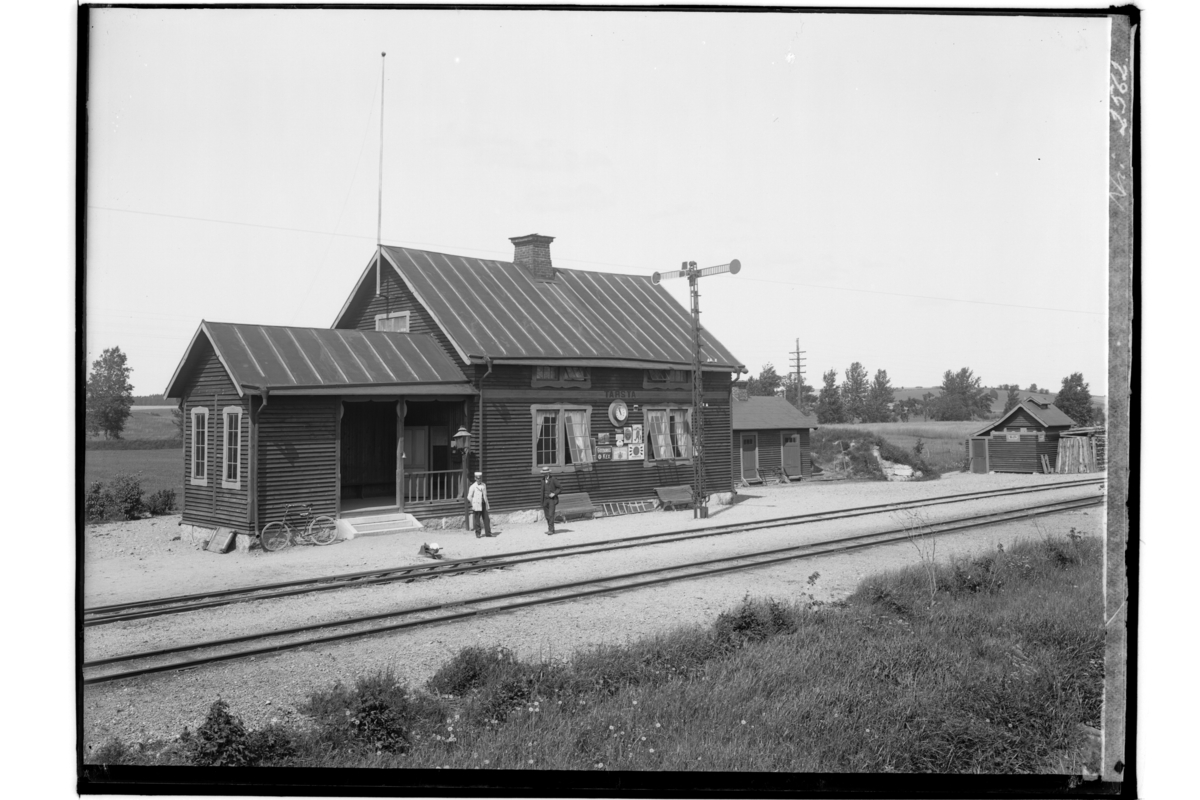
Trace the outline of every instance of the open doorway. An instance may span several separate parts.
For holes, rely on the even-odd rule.
[[[340,493],[342,509],[349,510],[367,507],[395,507],[397,503],[396,469],[398,424],[395,400],[383,402],[343,402],[340,437]]]

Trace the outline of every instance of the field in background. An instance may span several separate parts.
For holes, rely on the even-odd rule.
[[[118,473],[139,474],[143,490],[148,495],[160,489],[174,489],[180,501],[183,496],[183,460],[181,448],[158,450],[141,450],[85,451],[84,487],[95,481],[108,482]]]
[[[171,408],[138,406],[135,405],[123,431],[121,437],[128,440],[149,439],[166,439],[177,438],[179,434],[174,422]],[[104,439],[102,434],[98,436],[87,436],[91,440]]]
[[[913,450],[919,438],[924,444],[923,457],[929,465],[941,472],[956,471],[961,469],[965,460],[965,442],[968,437],[986,424],[983,420],[949,422],[937,421],[922,422],[866,423],[820,426],[828,434],[836,434],[852,441],[856,433],[869,432],[880,436],[902,449]]]
[[[899,402],[913,398],[921,400],[926,393],[936,396],[940,395],[941,391],[940,387],[908,387],[893,389],[895,401]],[[999,416],[1003,411],[1007,397],[1007,390],[996,389],[998,398],[992,401],[991,412],[992,416]],[[1052,403],[1058,394],[1050,392],[1039,392],[1033,393],[1023,390],[1019,393],[1022,398],[1032,397],[1042,403]],[[1102,409],[1106,408],[1106,400],[1105,396],[1092,395],[1093,404]],[[910,418],[910,421],[916,421],[921,419],[919,413]]]

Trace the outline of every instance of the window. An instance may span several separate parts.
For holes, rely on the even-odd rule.
[[[207,408],[194,408],[191,414],[192,437],[191,441],[192,449],[190,484],[195,485],[207,485],[208,439],[208,418],[209,414]]]
[[[595,459],[590,434],[591,406],[531,406],[533,421],[533,458],[532,471],[537,474],[544,465],[560,471],[591,468],[591,464]]]
[[[222,471],[221,482],[222,488],[240,489],[240,454],[242,409],[238,407],[228,407],[223,410],[223,432]]]
[[[693,450],[690,429],[691,407],[671,406],[669,407],[647,407],[645,411],[647,451],[647,461],[682,460],[691,460]]]
[[[590,388],[591,384],[590,375],[590,369],[585,367],[559,366],[535,366],[533,372],[532,387],[571,387]]]
[[[410,312],[406,311],[401,311],[384,314],[377,314],[375,318],[375,331],[403,332],[409,332]]]
[[[644,372],[644,388],[686,388],[691,386],[691,371],[680,369],[651,369]]]

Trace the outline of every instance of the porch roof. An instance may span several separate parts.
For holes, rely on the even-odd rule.
[[[399,394],[467,395],[476,393],[465,376],[430,336],[421,334],[204,322],[199,327],[165,392],[167,397],[181,397],[187,377],[198,356],[197,345],[202,336],[208,340],[238,391],[279,391],[291,394],[377,394],[393,388]]]

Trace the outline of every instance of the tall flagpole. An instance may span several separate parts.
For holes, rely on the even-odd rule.
[[[386,52],[381,52],[381,84],[380,97],[381,101],[380,134],[378,188],[377,243],[376,268],[376,295],[380,294],[381,288],[381,252],[382,240],[381,236],[382,218],[383,155],[384,145],[384,118],[385,80],[385,64]]]

